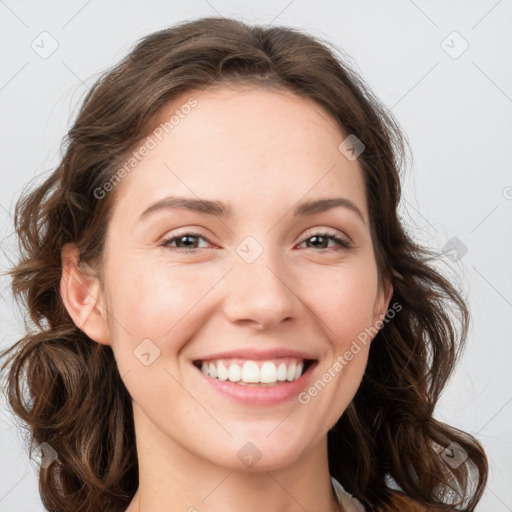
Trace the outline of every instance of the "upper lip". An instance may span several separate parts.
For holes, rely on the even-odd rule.
[[[285,357],[293,357],[304,360],[315,360],[314,356],[308,353],[300,351],[292,350],[288,348],[279,348],[262,350],[260,349],[246,348],[244,349],[236,349],[229,351],[220,352],[202,357],[194,360],[195,361],[204,361],[220,359],[228,359],[235,358],[249,360],[268,360]]]

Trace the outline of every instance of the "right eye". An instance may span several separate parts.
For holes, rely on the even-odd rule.
[[[190,247],[194,245],[194,239],[202,239],[211,244],[208,238],[203,234],[196,232],[185,232],[178,235],[164,239],[160,245],[169,248],[174,251],[179,251],[191,253],[195,252],[200,247]],[[171,246],[175,241],[178,245],[185,242],[184,248],[177,246]]]

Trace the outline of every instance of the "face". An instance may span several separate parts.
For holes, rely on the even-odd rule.
[[[161,121],[169,120],[178,108],[180,114],[167,134],[162,129],[140,163],[119,182],[105,247],[102,294],[108,309],[108,342],[112,347],[123,380],[130,394],[139,426],[200,460],[238,470],[245,455],[262,456],[255,467],[260,471],[285,466],[320,444],[354,397],[365,370],[371,338],[361,343],[361,335],[381,320],[388,306],[391,290],[379,290],[362,173],[357,160],[348,160],[337,148],[346,135],[318,104],[287,93],[251,88],[237,90],[224,88],[184,94],[161,112]],[[268,385],[230,383],[238,371],[229,365],[254,360],[259,371],[265,361],[272,363],[277,371],[282,362],[293,379],[292,361],[313,360],[300,379]],[[224,203],[227,213],[199,211],[170,204],[171,196]],[[226,351],[223,366],[231,377],[226,380],[204,375],[197,365]],[[328,208],[297,209],[301,204],[327,198],[345,198],[345,202]],[[197,101],[192,108],[182,108],[192,96]],[[266,364],[271,379],[274,369]]]

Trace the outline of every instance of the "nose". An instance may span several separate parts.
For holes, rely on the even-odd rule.
[[[234,267],[227,276],[224,284],[225,288],[224,313],[231,322],[240,324],[245,323],[252,323],[261,330],[278,326],[281,322],[288,321],[298,316],[303,306],[292,274],[286,267],[282,258],[268,250],[265,250],[250,264],[241,257],[235,256]]]

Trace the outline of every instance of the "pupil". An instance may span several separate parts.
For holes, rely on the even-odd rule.
[[[187,240],[188,238],[189,242],[191,238],[192,240],[194,237],[189,235],[185,235],[181,238],[182,242],[183,240]],[[185,243],[185,245],[189,245],[193,245],[193,241],[191,244],[189,243],[190,244]]]
[[[314,236],[310,239],[313,241],[316,239],[316,240],[323,239],[324,239],[324,237]],[[323,245],[322,243],[321,245]]]

